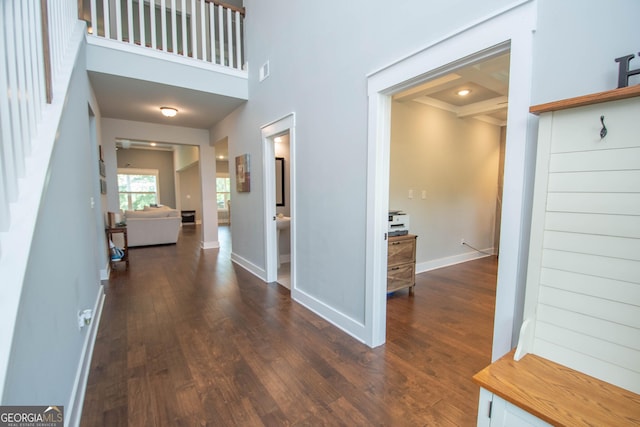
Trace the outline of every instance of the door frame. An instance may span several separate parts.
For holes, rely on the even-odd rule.
[[[274,138],[288,132],[290,145],[289,177],[290,185],[290,196],[289,200],[290,206],[291,268],[291,291],[293,296],[296,280],[296,203],[295,190],[296,186],[295,159],[295,113],[290,113],[261,127],[263,158],[264,206],[265,260],[265,270],[266,282],[271,283],[277,281],[278,266],[277,233],[275,225],[276,211],[275,176],[275,155]]]
[[[522,0],[469,27],[447,36],[424,49],[369,75],[368,80],[369,106],[366,247],[366,342],[373,347],[384,344],[386,335],[386,289],[387,247],[386,236],[388,224],[391,96],[406,89],[448,73],[455,69],[507,51],[511,53],[509,92],[509,113],[508,117],[501,233],[493,340],[492,360],[497,359],[515,346],[522,317],[530,225],[533,178],[532,165],[535,161],[535,118],[528,113],[532,75],[533,35],[535,20],[535,2]]]

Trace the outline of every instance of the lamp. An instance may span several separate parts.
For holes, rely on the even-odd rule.
[[[175,117],[178,111],[176,108],[170,107],[160,107],[161,113],[166,117]]]

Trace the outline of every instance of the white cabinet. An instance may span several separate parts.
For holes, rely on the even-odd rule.
[[[518,354],[533,353],[634,392],[640,394],[640,348],[637,344],[640,333],[640,135],[637,128],[640,117],[640,86],[636,86],[531,108],[540,114],[539,131],[530,249],[524,317],[531,324],[522,335]],[[604,124],[607,136],[600,137]]]
[[[540,419],[483,388],[480,390],[479,409],[477,427],[548,427],[552,425]]]
[[[474,380],[481,388],[477,427],[572,425],[640,425],[640,269],[640,96],[640,85],[629,87],[533,107],[529,111],[540,115],[529,257],[525,298],[524,322],[517,351],[509,353],[474,376]]]

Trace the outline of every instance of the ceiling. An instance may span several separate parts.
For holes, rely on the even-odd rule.
[[[450,73],[406,90],[393,96],[393,100],[402,102],[413,101],[422,103],[454,113],[461,118],[470,117],[500,126],[506,126],[508,104],[509,74],[510,55],[507,53],[481,62],[458,69]],[[458,93],[462,89],[470,90],[469,94],[461,97]]]
[[[162,84],[95,72],[89,72],[89,76],[100,110],[102,117],[203,129],[209,129],[229,114],[245,101],[235,98]],[[162,117],[159,109],[162,105],[177,108],[179,113],[173,118]]]

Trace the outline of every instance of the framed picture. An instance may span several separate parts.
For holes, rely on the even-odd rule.
[[[236,173],[236,188],[237,192],[250,192],[250,158],[249,154],[246,154],[235,157]]]
[[[105,179],[100,179],[100,188],[101,194],[106,194],[107,192],[107,183]]]
[[[285,159],[282,157],[276,157],[275,159],[276,193],[276,206],[285,206],[285,187],[284,183],[285,167]]]
[[[99,172],[101,177],[106,177],[106,169],[105,164],[103,160],[99,160]]]

